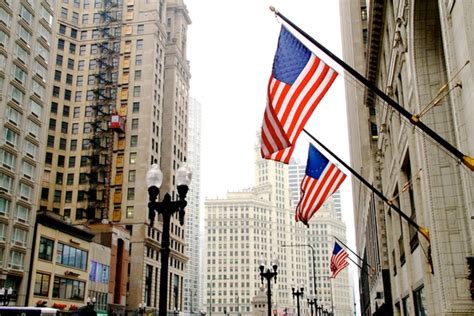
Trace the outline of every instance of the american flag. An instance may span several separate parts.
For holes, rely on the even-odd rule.
[[[301,183],[301,198],[297,206],[295,217],[296,221],[302,221],[306,226],[311,218],[323,204],[339,187],[347,176],[342,172],[323,155],[317,148],[310,143],[308,153],[308,158],[306,168],[305,175]]]
[[[330,262],[331,278],[334,278],[349,264],[347,260],[348,254],[336,241],[335,243],[332,255]]]
[[[272,74],[268,84],[268,101],[264,115],[261,134],[261,154],[263,158],[288,163],[294,148],[295,143],[310,116],[337,76],[336,72],[317,57],[282,25],[278,45],[273,64]]]

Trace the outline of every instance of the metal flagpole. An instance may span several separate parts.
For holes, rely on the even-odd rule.
[[[333,239],[334,238],[340,243],[348,250],[369,267],[372,269],[375,269],[372,267],[362,258],[355,252],[350,248],[343,242],[338,238],[336,236],[332,235]],[[361,268],[360,266],[359,268]]]
[[[410,121],[412,124],[420,129],[434,140],[459,160],[472,171],[474,171],[474,158],[468,156],[459,151],[459,150],[419,120],[419,117],[410,113],[404,108],[378,88],[375,84],[367,79],[358,72],[335,55],[325,47],[310,36],[300,28],[273,7],[269,7],[274,13],[314,45],[342,67],[355,78],[378,96],[390,106]]]
[[[412,219],[403,212],[377,189],[366,180],[358,173],[336,155],[332,152],[324,145],[305,129],[302,130],[313,140],[333,157],[347,169],[360,181],[375,193],[379,197],[390,207],[403,218],[411,225],[416,228],[419,233],[425,237],[428,242],[430,242],[429,231],[428,229],[419,225]]]

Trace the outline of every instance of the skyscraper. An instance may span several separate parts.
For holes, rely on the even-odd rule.
[[[186,209],[185,254],[189,259],[186,265],[185,271],[184,288],[184,312],[191,315],[199,312],[200,306],[201,289],[200,286],[203,281],[200,275],[202,271],[200,257],[201,253],[200,244],[200,224],[203,213],[201,209],[201,192],[200,188],[201,178],[201,170],[200,166],[201,160],[201,105],[196,99],[190,98],[188,110],[188,126],[187,149],[187,162],[193,173],[191,185],[191,189],[188,194],[188,203]]]
[[[0,130],[1,135],[0,154],[0,263],[2,269],[0,273],[0,287],[12,288],[16,304],[25,304],[25,298],[31,253],[31,243],[35,218],[35,213],[38,208],[38,197],[42,180],[40,176],[44,159],[45,135],[51,87],[52,69],[52,52],[56,44],[54,39],[55,27],[53,16],[54,8],[51,1],[2,1],[0,8]]]
[[[335,239],[334,237],[346,242],[346,226],[342,219],[342,212],[340,194],[339,189],[327,200],[314,216],[309,223],[309,227],[306,231],[307,245],[312,247],[301,246],[306,251],[308,259],[308,274],[310,281],[310,287],[307,293],[311,295],[315,295],[313,287],[315,285],[317,304],[322,305],[329,310],[334,309],[336,314],[348,315],[352,312],[351,295],[349,281],[349,274],[348,269],[343,270],[334,280],[329,279],[330,271],[330,260]],[[301,163],[296,159],[291,159],[289,166],[289,183],[293,204],[292,208],[295,209],[300,197],[300,184],[305,174],[306,165]],[[314,267],[315,276],[313,276],[313,263]],[[315,257],[313,262],[313,248]],[[316,279],[315,283],[313,279],[315,277]]]
[[[16,272],[11,277],[7,268],[2,271],[3,285],[12,286],[21,301],[29,256],[26,241],[31,239],[34,211],[54,212],[76,225],[124,225],[131,234],[129,267],[124,267],[132,277],[122,290],[128,292],[128,308],[133,311],[141,303],[156,309],[159,280],[161,223],[155,220],[155,227],[148,227],[147,192],[142,183],[150,163],[158,163],[165,174],[162,191],[175,196],[174,172],[186,161],[189,64],[186,58],[186,31],[190,21],[186,7],[181,0],[124,1],[120,0],[71,1],[3,1],[0,7],[3,27],[0,31],[0,83],[9,96],[2,96],[2,117],[10,120],[1,126],[4,139],[2,158],[6,167],[0,171],[3,189],[0,198],[0,213],[10,220],[23,223],[14,227],[4,221],[0,225],[4,237],[19,240],[15,248],[0,246],[0,259],[6,258]],[[169,285],[173,290],[167,309],[182,309],[184,266],[187,258],[184,254],[184,228],[173,218],[171,225],[172,244]]]
[[[229,192],[226,198],[218,199],[209,199],[205,200],[206,218],[206,254],[205,259],[207,297],[202,297],[206,302],[206,308],[211,313],[237,313],[243,315],[251,315],[251,299],[259,293],[261,282],[258,269],[260,256],[264,259],[269,268],[271,257],[276,256],[279,260],[277,283],[272,282],[272,309],[279,314],[284,314],[285,310],[291,312],[293,307],[291,287],[303,285],[306,291],[310,287],[307,272],[308,263],[305,249],[286,247],[282,245],[301,244],[306,243],[305,228],[294,221],[294,214],[290,207],[290,191],[288,185],[288,169],[286,165],[272,161],[264,160],[259,157],[259,149],[256,148],[255,174],[256,180],[255,187],[237,192]]]

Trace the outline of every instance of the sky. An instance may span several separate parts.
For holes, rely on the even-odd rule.
[[[225,197],[227,191],[236,191],[252,187],[254,183],[255,146],[258,145],[256,133],[260,130],[266,103],[266,92],[281,23],[269,9],[271,5],[338,56],[342,57],[338,0],[240,0],[236,1],[216,0],[185,0],[192,22],[188,30],[188,57],[191,67],[191,96],[202,104],[202,119],[201,186],[202,198]],[[349,154],[343,77],[339,75],[335,82],[314,112],[305,128],[346,162],[349,162]],[[350,194],[350,182],[348,178],[341,187],[344,219],[348,229],[349,244],[355,249],[352,242],[354,234],[352,212],[352,198]],[[305,134],[301,133],[294,156],[305,162],[309,139]],[[334,63],[326,57],[317,55],[334,68]],[[312,51],[317,52],[314,47],[308,46]]]

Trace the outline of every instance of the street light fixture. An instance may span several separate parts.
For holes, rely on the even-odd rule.
[[[142,303],[140,303],[138,309],[138,314],[141,315],[145,314],[146,308],[146,304]]]
[[[93,297],[92,300],[89,296],[86,301],[87,307],[92,311],[96,310],[95,309],[96,299],[96,297]]]
[[[0,299],[3,305],[4,306],[8,306],[11,299],[13,295],[13,291],[12,287],[7,288],[0,288]]]
[[[310,305],[311,316],[315,315],[314,314],[314,310],[313,307],[315,307],[315,304],[317,309],[317,302],[315,298],[315,296],[310,296],[312,297],[307,298],[307,302],[309,306]]]
[[[316,310],[316,316],[319,316],[317,315],[321,316],[323,312],[323,305],[317,305],[317,303],[315,308]]]
[[[273,257],[271,264],[273,271],[271,271],[268,267],[265,271],[265,261],[263,257],[261,257],[259,261],[259,267],[261,279],[261,283],[263,284],[263,280],[266,279],[267,281],[267,296],[268,302],[267,300],[268,308],[268,316],[271,316],[271,279],[274,278],[276,284],[277,271],[278,265],[278,259],[277,257]]]
[[[301,285],[299,289],[295,289],[295,287],[292,287],[292,289],[293,299],[296,295],[297,301],[297,316],[300,316],[300,295],[301,297],[304,293],[303,285],[302,287]]]
[[[171,217],[176,211],[179,215],[180,224],[184,225],[185,208],[187,204],[185,199],[188,191],[191,180],[192,174],[189,168],[185,164],[176,171],[176,181],[179,200],[173,202],[169,193],[165,194],[162,202],[156,201],[160,192],[160,188],[163,178],[163,174],[157,164],[153,164],[146,174],[146,178],[148,189],[149,198],[148,209],[149,213],[150,227],[153,227],[156,212],[162,215],[163,223],[161,247],[161,269],[160,280],[159,309],[159,316],[167,316],[167,295],[169,262],[170,244],[170,225]]]

